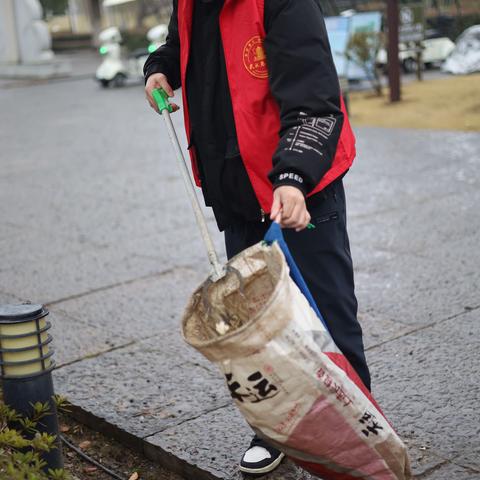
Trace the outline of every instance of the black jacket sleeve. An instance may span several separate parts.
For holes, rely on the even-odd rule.
[[[265,21],[266,37],[264,43],[269,71],[270,88],[280,107],[281,125],[279,145],[273,157],[273,168],[268,177],[275,187],[282,185],[295,185],[306,194],[317,185],[332,163],[343,123],[343,115],[340,108],[340,92],[338,79],[332,57],[322,12],[318,0],[265,0]]]
[[[169,22],[168,33],[165,44],[161,46],[154,52],[150,54],[144,66],[144,70],[145,82],[149,76],[155,73],[163,73],[167,78],[171,86],[175,90],[181,86],[180,71],[180,44],[178,31],[177,10],[178,3],[177,0],[173,0],[173,11]]]

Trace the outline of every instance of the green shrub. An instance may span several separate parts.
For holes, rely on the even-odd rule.
[[[382,45],[382,34],[378,32],[356,31],[350,38],[347,45],[347,50],[345,54],[348,60],[354,63],[362,69],[377,95],[381,97],[382,93],[381,77],[378,69],[376,65],[376,60],[379,50]]]
[[[33,405],[33,412],[30,418],[23,417],[0,400],[0,480],[70,480],[71,476],[62,469],[43,471],[46,465],[41,457],[42,453],[48,452],[55,448],[56,436],[38,432],[37,426],[45,416],[50,415],[50,408],[48,403],[43,404],[39,402]],[[55,401],[59,409],[65,409],[66,401],[60,397],[55,397]]]

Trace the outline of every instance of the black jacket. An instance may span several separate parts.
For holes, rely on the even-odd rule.
[[[343,122],[343,116],[340,109],[340,92],[319,0],[265,0],[264,24],[266,33],[264,44],[269,72],[270,88],[280,107],[281,123],[279,146],[272,159],[273,167],[269,177],[275,187],[284,184],[297,186],[306,194],[316,186],[331,165]],[[224,0],[194,0],[194,8],[190,57],[187,72],[187,94],[192,128],[191,137],[196,149],[205,202],[212,207],[221,230],[238,219],[253,221],[260,219],[260,209],[239,154],[218,21],[218,16]],[[180,88],[180,50],[177,19],[177,0],[174,0],[174,8],[169,25],[169,33],[166,44],[150,55],[144,67],[145,78],[154,73],[164,73],[173,89]],[[310,148],[304,148],[301,153],[287,148],[289,140],[305,117],[332,117],[336,119],[334,131],[327,140],[312,139]]]

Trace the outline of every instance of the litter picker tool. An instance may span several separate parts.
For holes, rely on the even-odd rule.
[[[209,297],[209,287],[219,280],[226,278],[227,272],[233,273],[236,276],[239,283],[239,290],[242,298],[245,298],[244,293],[244,281],[239,271],[235,268],[231,266],[224,267],[220,262],[207,226],[206,220],[201,208],[198,198],[195,192],[195,187],[191,177],[174,127],[170,115],[173,110],[166,93],[163,89],[154,89],[152,95],[160,112],[164,118],[167,128],[168,134],[172,144],[179,169],[193,209],[199,229],[207,250],[207,255],[213,271],[205,283],[202,290],[202,302],[212,318],[213,324],[209,327],[217,334],[223,334],[230,330],[235,322],[236,316],[231,316],[226,309],[220,313],[214,313]]]
[[[172,144],[177,162],[179,168],[194,212],[199,229],[207,250],[209,261],[213,269],[211,277],[212,281],[216,281],[225,275],[225,269],[219,261],[211,236],[208,229],[205,217],[203,213],[197,196],[195,190],[177,135],[170,116],[173,110],[166,93],[163,89],[156,89],[151,93],[154,99],[162,116],[164,117],[167,128],[168,134]]]

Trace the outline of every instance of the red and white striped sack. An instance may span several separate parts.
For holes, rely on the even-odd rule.
[[[289,270],[282,251],[275,242],[271,247],[260,243],[242,252],[227,264],[234,269],[223,279],[214,283],[208,281],[200,286],[192,296],[183,318],[183,333],[186,341],[219,367],[226,379],[228,388],[238,408],[252,428],[270,443],[283,451],[300,466],[325,480],[409,480],[411,475],[407,449],[353,369],[334,343],[331,337],[289,274]],[[241,288],[238,272],[243,279]]]

